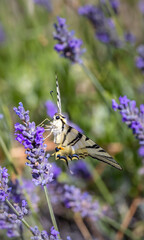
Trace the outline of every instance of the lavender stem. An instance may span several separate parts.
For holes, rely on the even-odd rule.
[[[101,178],[101,177],[98,173],[96,169],[93,171],[93,179],[98,188],[101,193],[103,197],[106,201],[107,202],[112,205],[114,204],[114,200],[108,189],[105,184]]]
[[[59,232],[56,221],[53,210],[50,199],[48,192],[48,190],[46,186],[44,186],[44,190],[47,202],[50,214],[53,225],[55,229],[55,230]],[[58,235],[58,236],[60,240],[60,235]]]
[[[6,200],[5,200],[8,206],[13,210],[15,214],[19,217],[19,213],[18,212],[6,197]],[[22,219],[19,220],[30,230],[30,232],[34,235],[33,231],[32,231],[30,226],[23,217]]]
[[[81,63],[82,68],[87,75],[90,79],[97,90],[99,94],[106,104],[110,112],[112,111],[111,107],[104,95],[105,91],[105,90],[98,80],[97,79],[87,67],[82,63],[82,65]]]

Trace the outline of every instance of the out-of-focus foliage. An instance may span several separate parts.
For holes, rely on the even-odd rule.
[[[9,162],[11,157],[21,176],[30,177],[29,171],[24,164],[25,160],[24,152],[14,139],[14,130],[13,126],[17,119],[12,108],[22,101],[25,108],[30,110],[31,119],[38,124],[47,117],[46,101],[52,99],[49,91],[53,91],[53,97],[56,102],[55,74],[58,76],[62,102],[62,112],[68,114],[70,120],[76,124],[91,138],[110,153],[122,167],[123,171],[118,170],[90,158],[86,159],[91,176],[87,179],[85,175],[85,170],[77,170],[75,175],[70,175],[62,162],[56,162],[62,168],[62,172],[58,179],[61,184],[73,184],[83,190],[90,192],[100,203],[108,208],[107,214],[119,224],[119,229],[107,222],[93,223],[93,229],[90,221],[80,223],[65,209],[55,206],[55,211],[62,236],[70,235],[72,239],[89,239],[82,235],[84,225],[90,231],[91,239],[132,239],[124,234],[120,237],[120,227],[122,223],[125,229],[129,228],[134,239],[138,236],[140,240],[144,234],[144,227],[142,223],[144,221],[143,176],[139,174],[139,170],[142,166],[142,158],[138,155],[139,143],[132,133],[122,121],[120,115],[112,110],[111,103],[112,99],[118,100],[119,96],[127,95],[130,100],[134,99],[138,106],[144,103],[144,74],[143,58],[138,68],[136,64],[138,56],[138,47],[144,44],[144,16],[138,0],[119,1],[118,12],[114,11],[108,0],[100,1],[52,0],[43,1],[25,0],[1,0],[0,5],[0,114],[3,114],[2,120],[0,115],[0,136],[3,140],[0,151],[0,162],[9,168],[13,177],[13,171]],[[56,42],[53,38],[54,29],[53,24],[57,22],[57,16],[65,18],[69,29],[74,29],[76,37],[83,40],[83,46],[86,50],[82,57],[83,65],[70,63],[67,59],[60,57],[54,49]],[[86,4],[98,4],[105,1],[104,10],[107,18],[112,18],[118,35],[123,42],[121,46],[117,47],[110,44],[104,43],[97,38],[95,30],[87,18],[78,14],[78,9]],[[40,207],[41,221],[45,229],[49,226],[45,224],[47,217],[42,196]],[[90,73],[97,79],[103,89],[100,94],[96,86],[84,69],[89,69]],[[127,33],[134,34],[133,41],[126,41],[126,35],[129,40]],[[50,151],[54,148],[51,138],[47,143]],[[144,7],[144,1],[140,1],[142,5]],[[137,205],[136,199],[140,200]],[[131,217],[127,217],[128,212]]]

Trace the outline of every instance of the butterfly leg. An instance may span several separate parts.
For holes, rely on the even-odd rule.
[[[43,139],[46,140],[52,133],[52,131],[50,131],[50,133]]]
[[[50,121],[49,118],[47,118],[43,120],[38,126],[43,127],[45,125],[43,123],[46,121]]]

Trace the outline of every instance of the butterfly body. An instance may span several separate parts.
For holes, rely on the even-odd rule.
[[[58,81],[56,81],[57,93],[57,100],[58,112],[54,115],[52,120],[50,121],[51,127],[51,132],[53,133],[54,137],[54,141],[57,146],[55,150],[55,154],[56,158],[65,161],[68,166],[68,162],[73,160],[76,159],[85,158],[88,156],[95,159],[102,161],[120,170],[122,169],[118,163],[102,148],[92,140],[72,127],[68,125],[65,116],[62,115],[61,110],[60,92],[59,89]]]

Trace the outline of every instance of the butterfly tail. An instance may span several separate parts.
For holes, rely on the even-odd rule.
[[[93,158],[106,163],[120,170],[122,170],[121,166],[110,156],[107,152],[96,144],[94,148],[87,148],[88,155]]]

